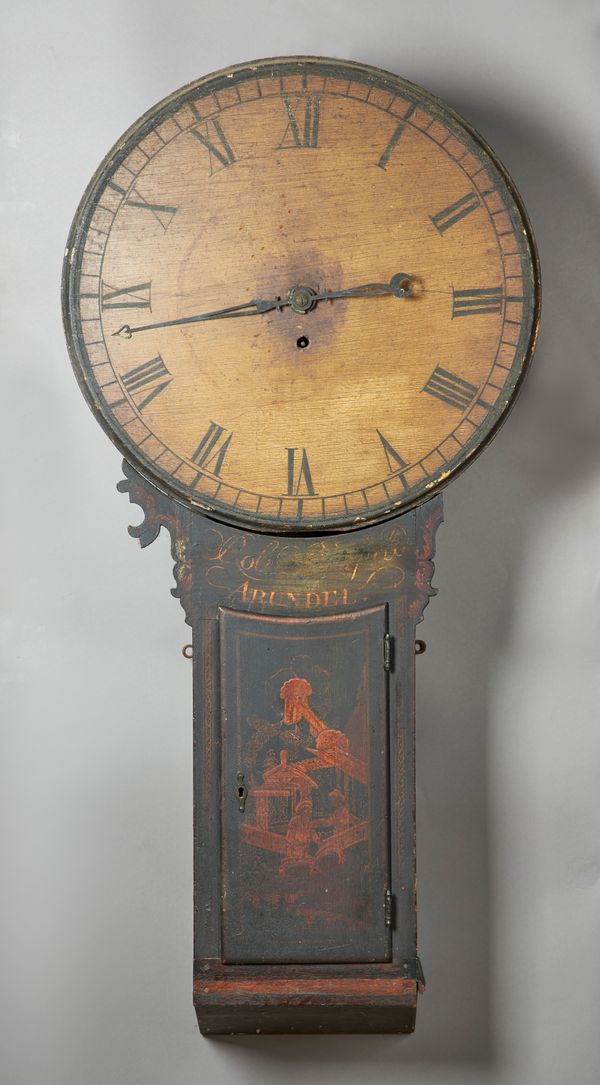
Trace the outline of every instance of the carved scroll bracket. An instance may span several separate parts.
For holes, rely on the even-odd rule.
[[[141,507],[144,517],[140,524],[129,526],[128,531],[131,536],[137,539],[142,547],[150,545],[158,536],[162,527],[167,529],[171,538],[171,554],[174,560],[174,576],[177,586],[171,589],[171,594],[180,601],[184,610],[186,623],[191,625],[192,593],[192,563],[187,551],[187,546],[190,535],[189,519],[192,514],[143,480],[128,462],[123,460],[123,472],[126,477],[117,484],[118,492],[128,493],[130,502]]]
[[[416,509],[416,546],[415,551],[416,559],[414,595],[409,606],[409,613],[416,623],[422,621],[424,611],[431,597],[437,594],[437,589],[433,587],[431,583],[434,573],[434,563],[436,536],[437,529],[443,521],[443,500],[441,496],[437,496]]]

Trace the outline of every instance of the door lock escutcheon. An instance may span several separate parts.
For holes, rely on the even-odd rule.
[[[236,775],[236,787],[235,791],[238,804],[239,811],[244,814],[246,801],[248,794],[248,790],[245,785],[244,780],[244,772],[238,771]]]

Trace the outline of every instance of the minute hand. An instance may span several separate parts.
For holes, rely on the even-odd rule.
[[[170,327],[225,318],[251,316],[281,308],[289,304],[288,299],[274,299],[269,301],[260,299],[250,301],[236,306],[232,306],[196,315],[140,326],[132,327],[128,325],[124,325],[112,334],[123,338],[130,339],[134,333],[166,327]]]
[[[122,325],[113,335],[129,339],[136,333],[160,328],[177,326],[213,320],[257,315],[289,306],[296,312],[303,313],[310,311],[319,301],[343,298],[380,296],[388,294],[398,297],[406,297],[412,293],[412,281],[410,276],[399,272],[390,279],[389,284],[371,283],[337,291],[329,291],[319,294],[307,287],[293,287],[286,297],[267,300],[257,299],[245,303],[191,316],[134,327]]]

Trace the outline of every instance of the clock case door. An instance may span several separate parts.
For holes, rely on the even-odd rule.
[[[207,1035],[266,1032],[411,1032],[414,1027],[418,992],[422,987],[416,928],[414,704],[416,628],[431,594],[435,532],[443,516],[440,495],[392,521],[340,535],[305,538],[266,535],[219,524],[167,498],[124,463],[126,478],[118,487],[144,510],[144,520],[129,530],[145,547],[165,528],[170,532],[176,588],[192,633],[194,706],[194,1003],[201,1031]],[[244,810],[239,810],[239,788],[248,790]]]
[[[388,703],[384,648],[388,628],[386,604],[372,608],[320,618],[277,618],[219,608],[221,689],[222,956],[226,963],[320,964],[342,962],[381,962],[391,960],[388,748],[389,744]]]

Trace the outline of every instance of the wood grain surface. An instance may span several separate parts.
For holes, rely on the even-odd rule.
[[[329,60],[290,58],[236,67],[185,88],[144,116],[108,156],[91,184],[75,220],[65,260],[65,317],[73,361],[84,391],[113,439],[142,473],[165,491],[229,520],[282,531],[332,530],[353,527],[406,509],[441,488],[491,436],[508,410],[531,352],[539,313],[536,262],[526,218],[510,181],[473,132],[439,102],[410,83],[365,66]],[[409,276],[413,287],[407,298],[388,293],[316,301],[310,311],[297,312],[287,303],[290,290],[307,286],[316,295],[389,282],[396,275]],[[189,318],[255,301],[283,301],[270,311],[182,323]]]

